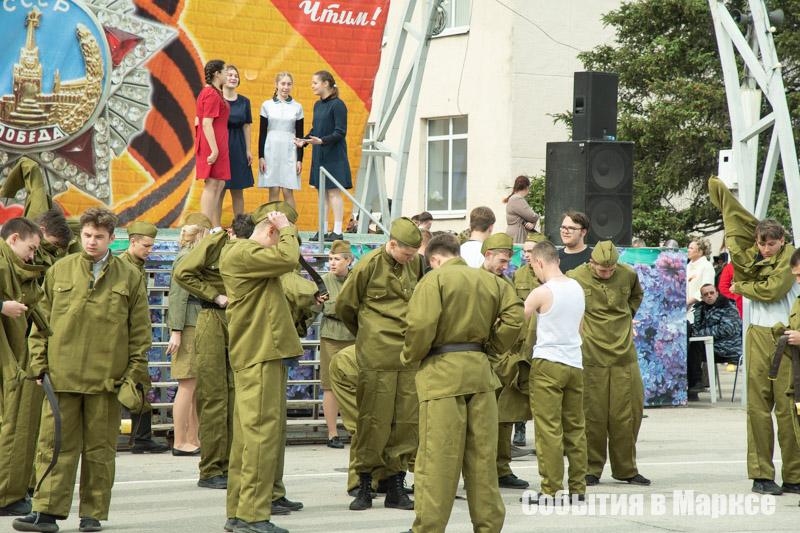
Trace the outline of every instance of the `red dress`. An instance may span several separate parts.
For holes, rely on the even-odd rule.
[[[196,112],[198,119],[198,124],[196,128],[196,178],[200,180],[209,178],[226,181],[230,180],[230,167],[228,137],[228,120],[230,112],[229,106],[217,89],[206,86],[201,91],[197,100]],[[218,156],[214,164],[209,165],[207,159],[211,154],[211,149],[202,127],[203,118],[213,118],[213,129],[218,149]]]

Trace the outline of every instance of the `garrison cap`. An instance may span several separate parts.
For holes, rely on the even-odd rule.
[[[595,263],[605,267],[608,267],[616,265],[619,257],[616,246],[609,240],[600,242],[595,246],[591,255],[591,258]]]
[[[267,218],[268,213],[275,211],[283,213],[286,216],[290,223],[295,224],[298,218],[298,214],[294,208],[291,205],[284,201],[273,201],[259,206],[251,215],[251,219],[254,224],[258,224]]]
[[[350,241],[344,240],[335,240],[332,244],[330,250],[330,254],[352,254],[351,245]]]
[[[184,220],[184,225],[196,225],[202,227],[206,229],[212,229],[212,225],[210,219],[204,214],[195,212],[187,215]]]
[[[538,243],[547,240],[547,237],[541,233],[537,232],[529,232],[526,237],[525,241],[527,242],[531,242]]]
[[[488,251],[498,249],[513,250],[513,239],[507,233],[495,233],[486,239],[481,246],[481,253],[484,254]]]
[[[157,230],[156,226],[148,222],[137,221],[128,225],[127,229],[128,235],[141,235],[153,238],[157,236]]]
[[[394,239],[407,246],[418,248],[421,244],[422,240],[422,236],[421,232],[415,223],[410,219],[406,217],[401,217],[393,221],[390,228],[390,238]]]

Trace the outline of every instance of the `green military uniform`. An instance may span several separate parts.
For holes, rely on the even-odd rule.
[[[227,475],[233,427],[234,385],[228,354],[228,326],[225,311],[212,302],[218,295],[226,295],[226,290],[218,267],[222,249],[230,244],[227,232],[220,231],[204,238],[176,265],[174,275],[177,282],[196,298],[201,300],[202,309],[198,316],[195,331],[195,343],[197,374],[197,404],[200,438],[202,443],[199,467],[201,480]]]
[[[330,390],[329,369],[330,361],[336,353],[355,342],[355,337],[336,314],[336,301],[348,276],[339,277],[330,272],[321,275],[328,292],[328,300],[324,303],[319,335],[320,341],[320,382],[323,390]],[[331,245],[331,254],[352,254],[349,241],[338,240]]]
[[[420,281],[409,304],[408,323],[402,357],[404,364],[420,365],[416,377],[420,417],[420,441],[415,468],[415,512],[414,532],[445,532],[462,469],[474,531],[501,531],[506,511],[499,491],[496,469],[486,458],[496,456],[497,405],[494,391],[501,385],[493,372],[487,355],[481,351],[457,351],[428,356],[432,348],[440,348],[457,343],[476,343],[491,353],[505,353],[518,337],[524,321],[523,306],[511,286],[486,271],[471,269],[461,257],[449,260]]]
[[[566,274],[577,281],[584,290],[586,307],[583,321],[582,342],[584,385],[584,406],[588,459],[587,474],[600,478],[606,461],[608,447],[613,478],[623,480],[630,479],[638,474],[636,462],[636,443],[643,415],[644,389],[633,339],[633,318],[643,299],[643,291],[635,271],[627,265],[617,263],[618,253],[611,241],[604,241],[595,246],[591,258],[602,267],[617,266],[614,273],[609,280],[598,278],[591,264],[583,264]]]
[[[776,255],[762,259],[755,244],[755,229],[758,222],[738,201],[719,179],[712,177],[709,181],[710,201],[721,210],[725,231],[725,240],[734,268],[735,292],[753,301],[753,312],[757,306],[769,309],[772,316],[784,315],[770,323],[751,323],[746,332],[745,349],[747,376],[748,478],[774,480],[775,471],[772,459],[774,444],[772,413],[774,408],[782,459],[782,478],[784,483],[800,484],[800,448],[793,436],[793,403],[784,395],[791,381],[791,365],[783,361],[776,381],[768,380],[769,369],[776,346],[771,329],[775,322],[787,322],[796,287],[789,263],[794,247],[787,243]]]
[[[24,500],[33,471],[33,461],[41,407],[42,391],[33,381],[24,379],[29,365],[27,342],[28,323],[32,308],[36,306],[42,295],[37,280],[42,274],[43,268],[24,263],[4,240],[0,240],[0,302],[13,300],[25,304],[29,309],[28,314],[14,319],[0,314],[0,509]]]
[[[784,328],[782,323],[776,324],[773,328],[773,333],[776,337],[782,335],[785,329],[800,331],[800,296],[794,302],[790,314],[788,324],[788,328]],[[786,395],[793,407],[792,416],[792,420],[795,439],[800,447],[800,405],[795,405],[794,392],[794,383],[791,379],[789,385],[786,390]],[[791,363],[791,353],[786,350],[779,369],[779,373],[783,371],[783,366]],[[792,370],[792,377],[794,375]]]
[[[339,295],[336,306],[336,313],[356,337],[356,350],[359,368],[357,441],[356,446],[356,468],[359,474],[375,474],[375,470],[384,466],[389,477],[407,471],[410,459],[417,448],[418,404],[414,380],[417,365],[404,366],[399,359],[404,339],[408,302],[418,281],[423,275],[422,259],[417,255],[407,264],[399,264],[383,246],[362,257],[352,270]],[[392,238],[413,247],[418,247],[421,242],[421,234],[415,224],[406,218],[394,220],[390,234]]]
[[[138,272],[109,252],[95,279],[92,259],[83,253],[71,255],[59,261],[49,269],[45,278],[42,313],[51,326],[52,336],[48,337],[37,326],[33,327],[29,341],[31,356],[30,376],[49,373],[60,407],[63,431],[60,457],[57,463],[33,497],[33,510],[65,518],[69,514],[78,461],[81,460],[80,516],[103,520],[107,519],[114,475],[115,447],[119,431],[120,417],[116,389],[124,380],[148,386],[147,351],[151,344],[151,326],[146,293]],[[43,407],[36,463],[37,477],[41,478],[53,455],[54,417],[48,403]]]
[[[282,360],[299,356],[303,352],[292,316],[292,312],[279,278],[297,267],[299,256],[299,245],[295,226],[280,229],[277,246],[265,247],[250,239],[235,240],[223,250],[220,261],[220,270],[230,302],[227,311],[231,336],[230,353],[231,366],[235,372],[236,400],[234,432],[227,497],[227,516],[251,523],[270,519],[277,470],[281,470],[285,444],[287,367]],[[279,209],[295,211],[283,202],[273,202],[259,208],[253,216],[253,222],[258,223],[267,218],[269,212]],[[289,220],[297,220],[295,214]]]

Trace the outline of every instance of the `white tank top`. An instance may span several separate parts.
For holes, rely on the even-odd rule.
[[[582,369],[581,335],[579,330],[585,307],[585,298],[583,289],[577,281],[569,278],[559,278],[547,282],[543,286],[549,288],[552,293],[553,299],[550,309],[545,313],[539,314],[537,320],[537,340],[533,350],[533,357],[547,360]]]

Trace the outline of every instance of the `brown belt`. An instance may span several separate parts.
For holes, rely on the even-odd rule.
[[[482,344],[478,343],[450,343],[431,348],[427,356],[434,356],[454,352],[484,352],[484,348]]]

